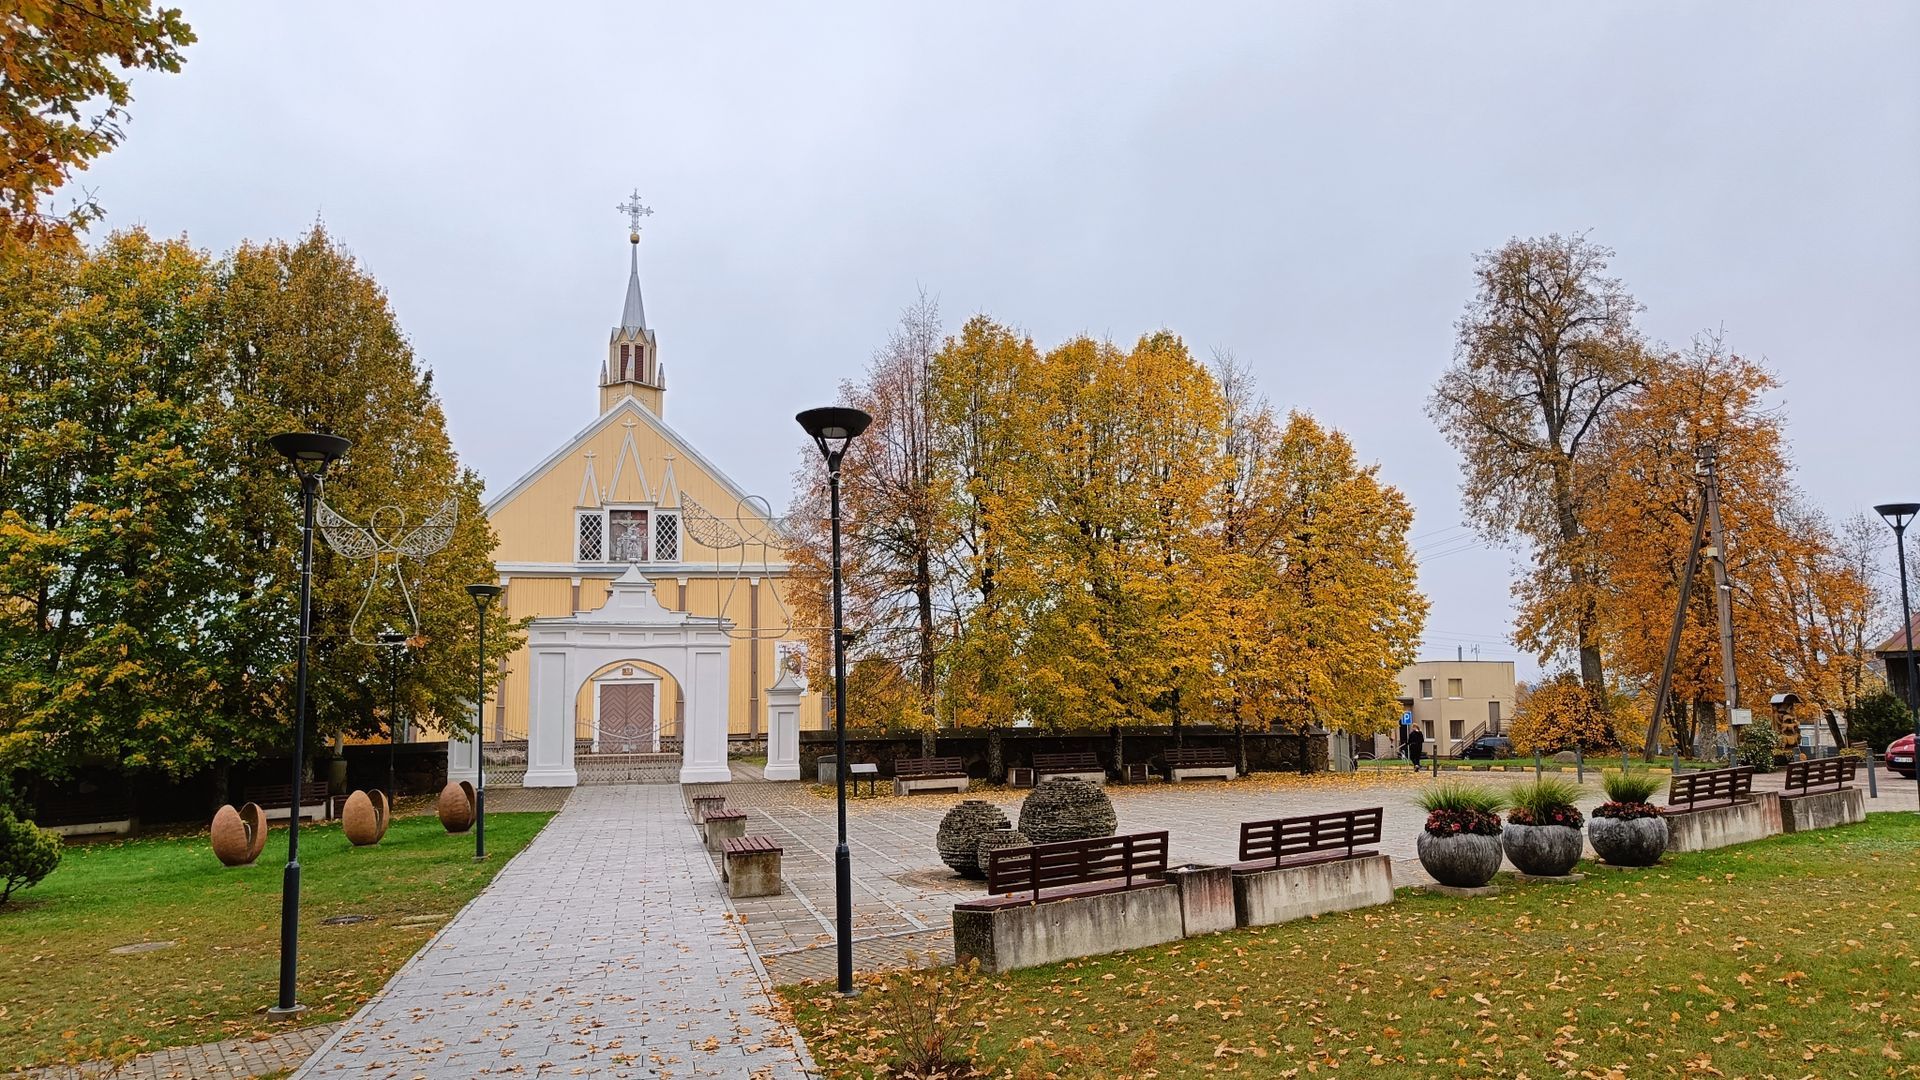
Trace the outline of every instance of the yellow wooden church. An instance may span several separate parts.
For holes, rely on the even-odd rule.
[[[490,703],[484,737],[488,743],[527,741],[527,786],[570,786],[579,781],[579,755],[679,753],[683,783],[725,779],[728,736],[769,736],[769,778],[798,778],[794,726],[821,724],[819,696],[805,692],[792,673],[788,651],[799,647],[787,594],[790,584],[777,523],[766,501],[745,491],[666,422],[667,369],[644,310],[638,264],[638,199],[621,208],[634,217],[624,305],[598,373],[598,410],[590,423],[486,504],[498,541],[494,557],[507,618],[531,618],[526,645],[510,658]],[[450,772],[455,779],[471,772],[477,747],[469,740],[450,746]]]

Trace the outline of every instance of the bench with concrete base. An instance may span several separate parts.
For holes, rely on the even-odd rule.
[[[30,819],[42,828],[62,836],[124,835],[130,832],[133,824],[131,814],[123,796],[104,790],[92,795],[79,795],[62,798],[44,797],[38,801],[36,813]]]
[[[1176,748],[1164,752],[1168,782],[1179,782],[1191,779],[1216,779],[1231,780],[1236,778],[1237,771],[1226,748],[1209,747],[1184,749]]]
[[[977,958],[983,971],[1001,972],[1074,958],[1166,943],[1183,937],[1184,928],[1179,889],[1167,879],[1167,835],[1165,831],[999,849],[990,852],[987,869],[989,897],[956,904],[953,910],[954,949],[959,962]]]
[[[726,798],[722,795],[697,795],[691,799],[691,813],[694,824],[703,825],[707,816],[711,812],[725,808]]]
[[[1038,753],[1033,756],[1033,772],[1038,782],[1056,778],[1075,778],[1098,784],[1104,784],[1107,779],[1106,771],[1100,764],[1096,755],[1090,752],[1049,754]]]
[[[248,788],[244,799],[261,807],[267,820],[289,818],[289,808],[293,801],[291,784]],[[302,819],[321,820],[327,818],[329,803],[327,781],[310,781],[302,784],[300,815]]]
[[[1782,829],[1786,832],[1800,832],[1862,822],[1866,815],[1864,795],[1859,788],[1852,786],[1857,773],[1858,759],[1850,757],[1835,757],[1789,763],[1787,767],[1784,788],[1780,798]]]
[[[895,760],[895,795],[906,795],[921,791],[941,790],[963,792],[968,791],[969,779],[965,771],[963,758],[957,757],[932,757],[906,758]]]
[[[782,892],[782,849],[767,836],[754,835],[729,838],[723,844],[722,878],[727,882],[730,898],[778,895]]]
[[[1232,866],[1236,925],[1243,927],[1269,925],[1300,918],[1391,902],[1394,896],[1389,858],[1375,851],[1360,848],[1381,842],[1383,807],[1242,823],[1238,862]]]
[[[1773,792],[1753,792],[1752,782],[1755,771],[1750,765],[1678,774],[1671,777],[1667,803],[1662,812],[1669,826],[1668,850],[1674,852],[1704,851],[1760,839],[1782,832],[1780,796]]]
[[[723,853],[725,841],[745,836],[747,817],[746,811],[735,809],[721,809],[711,811],[707,814],[703,824],[705,842],[709,850],[715,853]]]

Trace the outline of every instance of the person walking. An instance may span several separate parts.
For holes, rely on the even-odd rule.
[[[1416,771],[1420,768],[1425,737],[1419,725],[1412,725],[1410,729],[1407,740],[1407,755]]]

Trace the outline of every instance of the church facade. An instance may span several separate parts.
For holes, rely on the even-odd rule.
[[[527,741],[527,786],[570,786],[578,781],[579,755],[679,753],[683,783],[725,779],[728,737],[764,737],[771,714],[787,727],[822,723],[818,694],[796,694],[787,652],[799,646],[787,597],[790,584],[777,523],[766,501],[747,492],[666,422],[667,377],[655,331],[646,322],[637,263],[637,211],[624,306],[599,369],[597,414],[580,431],[486,504],[496,534],[495,565],[504,592],[494,611],[511,620],[529,619],[526,644],[508,660],[488,706],[483,736],[488,744]],[[471,771],[477,746],[449,747],[454,778]],[[785,746],[770,746],[769,778],[786,778]],[[778,743],[793,743],[791,731],[780,731]]]

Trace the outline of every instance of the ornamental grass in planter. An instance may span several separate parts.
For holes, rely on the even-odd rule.
[[[1508,794],[1509,809],[1502,833],[1502,844],[1507,859],[1524,874],[1539,877],[1559,877],[1567,875],[1583,854],[1582,829],[1584,819],[1576,804],[1580,791],[1573,783],[1557,778],[1542,778],[1513,788]]]
[[[1500,811],[1506,803],[1500,791],[1451,781],[1425,789],[1415,803],[1429,814],[1416,846],[1423,868],[1440,884],[1461,888],[1474,888],[1486,885],[1498,871],[1502,856]]]
[[[1648,802],[1659,787],[1659,781],[1650,775],[1607,772],[1602,780],[1608,801],[1595,809],[1588,824],[1588,836],[1595,850],[1606,863],[1616,866],[1638,867],[1655,865],[1666,850],[1669,838],[1669,827],[1660,808]]]

